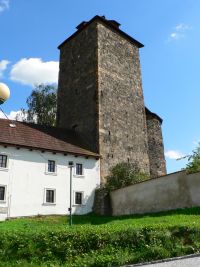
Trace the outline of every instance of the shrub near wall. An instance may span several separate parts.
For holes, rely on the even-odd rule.
[[[121,188],[149,179],[149,175],[141,171],[137,164],[129,163],[125,162],[121,162],[114,166],[110,171],[110,175],[106,177],[106,181],[105,188],[109,191],[115,190]]]
[[[137,228],[129,226],[122,226],[110,225],[102,227],[94,226],[74,228],[65,230],[37,232],[31,231],[2,231],[0,241],[0,262],[13,262],[21,264],[21,261],[40,263],[51,262],[56,262],[60,265],[69,266],[119,266],[123,264],[141,262],[158,259],[199,252],[200,246],[200,228],[196,228],[187,226],[165,227],[160,226],[154,227],[145,227]]]

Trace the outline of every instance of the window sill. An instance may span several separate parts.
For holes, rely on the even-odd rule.
[[[6,202],[6,200],[0,200],[0,204],[5,204]]]
[[[3,171],[8,172],[10,170],[7,168],[0,167],[0,171]]]
[[[46,176],[47,175],[57,176],[57,173],[55,172],[45,172]]]
[[[79,207],[86,206],[86,204],[73,204],[73,207]]]
[[[85,176],[84,175],[80,175],[74,174],[73,176],[76,178],[85,178]]]
[[[55,206],[57,204],[55,203],[44,203],[41,205],[46,206]]]

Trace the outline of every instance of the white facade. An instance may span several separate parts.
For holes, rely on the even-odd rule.
[[[7,162],[6,167],[0,167],[0,189],[5,188],[4,199],[1,198],[3,194],[1,191],[0,210],[0,220],[7,218],[25,216],[60,214],[69,214],[68,209],[70,205],[70,169],[68,165],[68,161],[73,161],[75,165],[72,171],[72,212],[75,214],[85,214],[91,212],[94,199],[94,191],[100,184],[100,161],[91,157],[87,158],[83,156],[64,155],[60,153],[54,154],[50,152],[42,152],[38,150],[31,151],[28,149],[23,148],[17,149],[14,147],[6,147],[0,146],[1,161],[2,159],[2,155],[7,155]],[[55,161],[55,172],[48,172],[48,160]],[[76,175],[76,164],[79,164],[79,172],[83,172],[82,175]]]

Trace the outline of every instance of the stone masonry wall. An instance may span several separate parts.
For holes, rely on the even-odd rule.
[[[101,182],[105,182],[105,178],[109,173],[109,169],[121,162],[125,162],[136,163],[145,173],[150,173],[150,159],[151,165],[151,176],[157,176],[165,173],[165,163],[163,155],[162,136],[160,125],[152,120],[146,120],[144,101],[143,97],[139,53],[139,49],[136,44],[123,37],[113,28],[106,25],[100,21],[96,20],[81,30],[67,40],[60,48],[60,65],[58,89],[57,127],[70,128],[81,134],[86,143],[88,149],[98,153],[102,156],[101,161]],[[148,125],[148,137],[147,134],[147,123]]]
[[[121,36],[113,30],[99,23],[98,26],[98,75],[99,109],[99,138],[100,154],[102,155],[101,164],[101,174],[103,178],[108,174],[110,168],[120,162],[136,162],[142,170],[149,173],[149,164],[146,120],[141,78],[139,51],[138,47]]]
[[[93,208],[93,212],[100,215],[112,215],[112,210],[111,205],[110,196],[109,192],[104,188],[100,188],[102,189],[98,189],[95,191],[95,195]]]
[[[98,130],[97,132],[98,124],[98,108],[97,101],[98,99],[97,92],[97,30],[96,23],[93,23],[61,46],[60,51],[60,65],[58,89],[58,99],[57,122],[57,126],[65,128],[70,128],[75,130],[80,133],[85,140],[89,149],[98,153]]]
[[[149,152],[150,168],[150,174],[151,178],[154,178],[159,176],[166,175],[166,164],[164,154],[164,148],[163,143],[162,132],[161,123],[157,117],[151,114],[147,114],[147,121],[148,141]]]

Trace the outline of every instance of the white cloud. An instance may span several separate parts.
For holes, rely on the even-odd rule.
[[[6,70],[8,63],[9,65],[9,61],[7,60],[1,60],[0,63],[0,78],[4,77],[3,76],[3,72]]]
[[[174,150],[170,150],[165,152],[165,156],[170,159],[179,159],[180,158],[185,157],[185,156],[182,152]]]
[[[42,59],[38,58],[23,58],[15,64],[12,67],[10,75],[10,78],[14,81],[20,82],[20,83],[28,85],[33,86],[37,84],[45,84],[50,83],[48,84],[57,83],[58,81],[59,62],[55,61],[51,61],[43,62]]]
[[[7,0],[0,0],[0,13],[7,9],[9,9],[9,2],[11,1]]]
[[[190,26],[186,24],[181,23],[179,24],[175,27],[176,31],[180,31],[178,32],[184,31],[192,28],[190,27],[192,26]]]
[[[170,34],[170,40],[178,40],[184,37],[185,37],[187,31],[191,29],[191,26],[183,23],[181,23],[179,24],[174,27],[174,31]]]
[[[8,114],[5,115],[7,116],[4,115],[2,111],[0,111],[0,118],[7,119],[6,116],[11,120],[16,120],[21,121],[25,118],[24,115],[21,110],[17,111],[12,111]]]
[[[170,34],[171,39],[178,40],[181,36],[182,38],[182,35],[178,33],[174,32]]]
[[[7,115],[9,119],[14,120],[23,121],[24,117],[24,113],[23,115],[22,111],[18,110],[20,111],[12,111]]]

